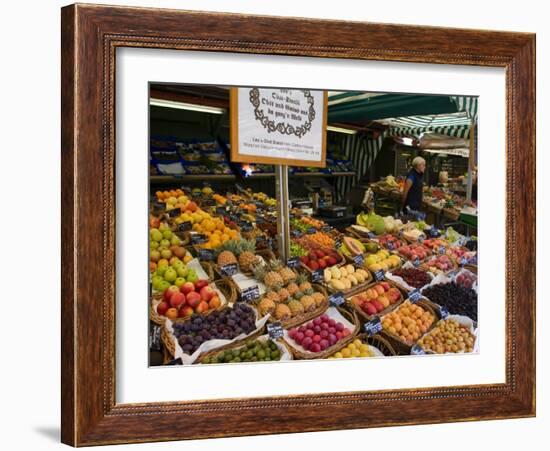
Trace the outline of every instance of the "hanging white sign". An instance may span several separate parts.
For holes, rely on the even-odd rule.
[[[304,166],[325,167],[327,96],[325,91],[294,89],[250,88],[231,88],[231,160],[235,162],[259,163]]]

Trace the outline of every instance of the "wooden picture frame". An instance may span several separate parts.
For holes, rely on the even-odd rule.
[[[328,94],[325,90],[323,97],[322,140],[321,161],[313,161],[297,159],[285,159],[262,156],[254,156],[252,160],[248,155],[243,155],[239,152],[238,143],[239,130],[238,129],[238,107],[239,103],[238,88],[230,88],[230,115],[231,157],[231,161],[244,163],[251,162],[266,164],[304,166],[324,168],[326,165],[326,132],[328,108]]]
[[[62,442],[75,446],[296,432],[535,416],[535,38],[534,34],[367,23],[85,5],[71,5],[62,9],[62,344],[61,348],[62,420]],[[506,382],[501,384],[408,389],[225,400],[131,404],[117,404],[115,397],[115,134],[115,49],[125,47],[301,56],[500,67],[506,69]],[[331,422],[326,421],[326,407],[330,408]],[[307,413],[293,407],[308,406]]]

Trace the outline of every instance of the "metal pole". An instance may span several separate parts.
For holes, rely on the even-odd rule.
[[[278,242],[278,251],[281,259],[285,262],[290,256],[290,241],[289,218],[289,202],[288,179],[288,167],[285,165],[275,165],[276,196],[277,202],[277,220]]]
[[[469,150],[468,171],[467,186],[466,197],[467,201],[471,200],[473,180],[472,170],[474,169],[475,165],[475,152],[474,131],[475,124],[472,119],[470,127],[470,145]]]

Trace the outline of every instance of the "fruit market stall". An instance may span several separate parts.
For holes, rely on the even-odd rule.
[[[189,129],[184,136],[169,138],[158,135],[151,137],[151,184],[149,204],[149,271],[150,365],[206,365],[245,362],[353,358],[386,358],[401,355],[475,352],[478,326],[477,241],[456,226],[446,226],[433,215],[420,220],[378,213],[376,201],[344,206],[334,205],[351,181],[356,182],[357,172],[365,174],[381,147],[369,147],[356,136],[357,149],[366,149],[367,159],[341,151],[337,144],[343,142],[323,130],[328,142],[325,165],[235,162],[231,155],[233,144],[228,135],[214,135],[198,127],[195,137]],[[428,209],[453,212],[452,217],[478,214],[474,203],[468,202],[451,190],[434,186],[425,189],[424,201]],[[382,180],[367,185],[378,195],[400,200],[403,179],[386,174]],[[369,140],[381,143],[382,134]]]

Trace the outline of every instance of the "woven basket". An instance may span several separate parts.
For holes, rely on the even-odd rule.
[[[477,265],[464,265],[463,268],[466,269],[471,272],[475,274],[479,273],[478,272],[478,268]]]
[[[388,340],[387,340],[382,336],[380,334],[376,334],[372,336],[368,336],[367,334],[360,334],[358,337],[361,341],[375,347],[379,350],[386,356],[397,356],[396,352],[393,347]]]
[[[447,275],[457,270],[458,266],[455,260],[454,259],[449,257],[449,261],[450,260],[452,264],[452,268],[446,271],[442,271],[441,273],[445,275]],[[431,272],[428,267],[427,264],[430,259],[429,258],[425,260],[424,261],[424,262],[420,264],[419,268],[426,271]],[[437,276],[437,273],[431,273],[435,276]]]
[[[453,208],[444,208],[442,211],[444,216],[454,221],[456,221],[458,220],[460,216],[460,212]]]
[[[388,280],[385,280],[389,285],[398,289],[400,293],[400,297],[394,304],[390,304],[387,308],[378,313],[374,315],[368,315],[358,306],[352,302],[351,297],[374,286],[380,282],[374,282],[363,288],[365,289],[356,292],[350,295],[346,299],[346,303],[349,307],[351,309],[356,312],[359,319],[365,322],[369,321],[377,317],[381,317],[392,311],[400,306],[404,302],[405,298],[403,292],[398,285]]]
[[[367,273],[367,279],[363,283],[353,286],[348,290],[342,291],[345,297],[350,296],[354,294],[362,291],[372,284],[374,279],[370,271],[365,268],[361,268]],[[323,285],[329,293],[337,293],[341,291],[332,288],[330,284],[323,283]]]
[[[237,288],[235,284],[233,283],[231,279],[220,279],[215,281],[216,286],[222,293],[226,299],[228,304],[232,304],[236,302],[238,297]]]
[[[193,364],[202,364],[205,359],[220,353],[229,349],[237,349],[242,347],[246,345],[250,342],[257,340],[258,336],[248,337],[235,343],[233,343],[222,348],[218,348],[204,353],[200,355],[198,359]],[[284,340],[280,339],[273,340],[278,346],[284,348],[292,355],[291,350]],[[245,363],[251,363],[249,362],[242,362]]]
[[[414,346],[414,343],[410,345],[404,342],[398,337],[394,335],[383,329],[379,334],[388,341],[392,346],[396,352],[396,355],[410,355],[411,348]],[[433,314],[434,320],[431,326],[426,332],[427,334],[441,318],[437,309],[434,309],[434,304],[426,298],[421,298],[416,304]],[[382,322],[385,317],[381,317]]]
[[[154,307],[151,298],[149,313],[149,317],[151,321],[160,326],[163,326],[165,322],[165,318],[159,315]]]
[[[205,261],[200,261],[200,264],[206,273],[210,281],[213,281],[217,279],[216,277],[216,273],[214,271],[214,266],[211,262]]]
[[[178,339],[168,331],[166,327],[162,327],[160,339],[163,344],[168,355],[168,361],[172,360],[175,355],[176,345],[175,341]],[[235,346],[247,340],[258,337],[265,333],[265,326],[259,328],[247,336],[243,338],[219,347],[214,350],[219,351],[224,350],[230,347]],[[173,321],[178,322],[187,321],[188,319],[179,318]],[[200,359],[206,352],[199,355],[198,359]],[[223,305],[222,309],[223,308],[227,308],[227,305]],[[205,314],[206,315],[210,314],[213,310]]]
[[[359,332],[359,323],[355,313],[341,308],[336,308],[348,321],[354,325],[354,329],[350,334],[333,345],[318,353],[305,352],[298,349],[287,343],[288,347],[293,355],[295,359],[303,360],[318,359],[323,359],[333,354],[353,340]]]

